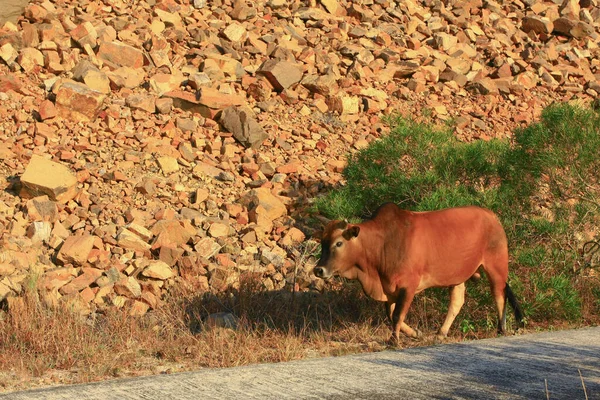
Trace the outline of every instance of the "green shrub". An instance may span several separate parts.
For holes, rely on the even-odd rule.
[[[531,319],[536,320],[546,320],[561,319],[572,321],[579,319],[581,316],[581,300],[579,294],[572,285],[571,278],[565,274],[554,275],[545,271],[536,271],[531,274],[530,279],[534,296],[533,302],[526,304],[526,309]]]
[[[573,285],[575,277],[570,274],[578,257],[577,248],[582,243],[572,243],[573,234],[585,223],[600,224],[600,116],[596,111],[565,104],[557,104],[544,109],[540,121],[515,132],[512,140],[475,141],[468,143],[458,141],[449,129],[435,129],[430,126],[401,119],[390,119],[393,128],[390,134],[372,143],[366,148],[351,155],[343,175],[346,184],[315,200],[314,210],[330,218],[354,219],[368,216],[382,203],[392,201],[407,209],[420,211],[467,205],[480,205],[495,211],[501,219],[507,233],[511,255],[511,273],[525,278],[515,290],[535,319],[547,314],[548,318],[580,318],[581,302]],[[528,270],[543,267],[544,275],[533,272],[528,276]]]

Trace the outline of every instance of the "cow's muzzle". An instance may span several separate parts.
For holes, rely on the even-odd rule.
[[[323,278],[325,273],[324,268],[318,266],[313,269],[313,271],[314,275],[319,278]]]
[[[326,269],[323,267],[318,266],[313,269],[314,276],[315,275],[317,278],[326,279],[330,278],[330,274],[328,274]]]

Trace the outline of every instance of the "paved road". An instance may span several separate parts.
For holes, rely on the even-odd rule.
[[[58,399],[262,399],[479,399],[546,399],[548,394],[551,399],[591,399],[600,400],[600,327],[568,331],[550,332],[402,350],[274,364],[267,364],[225,369],[206,369],[195,372],[117,380],[92,384],[57,387],[0,395],[1,400]],[[579,371],[583,377],[585,389],[581,382]]]

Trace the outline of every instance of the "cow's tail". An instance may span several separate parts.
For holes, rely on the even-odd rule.
[[[524,327],[523,317],[523,313],[517,300],[515,296],[508,283],[506,283],[505,290],[504,289],[506,298],[510,304],[514,312],[517,323],[517,329]]]

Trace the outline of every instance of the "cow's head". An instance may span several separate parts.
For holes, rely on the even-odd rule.
[[[344,221],[333,221],[328,224],[324,230],[321,243],[322,250],[320,259],[313,271],[316,277],[327,279],[336,274],[348,278],[355,278],[354,271],[358,256],[358,237],[360,230],[360,226],[349,224]]]

